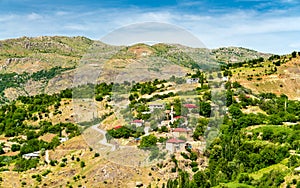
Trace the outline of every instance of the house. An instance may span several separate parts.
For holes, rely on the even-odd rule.
[[[175,116],[174,119],[174,121],[178,121],[179,120],[180,121],[180,125],[182,126],[186,126],[188,122],[187,123],[187,118],[184,116]]]
[[[150,112],[153,112],[155,108],[156,109],[164,109],[164,104],[160,103],[152,103],[148,105],[148,106],[150,110]]]
[[[168,140],[167,139],[166,146],[166,150],[167,150],[172,153],[177,152],[183,151],[185,148],[185,142],[184,140],[180,140],[176,138],[172,138]]]
[[[40,156],[40,151],[36,151],[31,153],[25,154],[24,155],[23,153],[22,158],[26,159],[39,158]]]
[[[144,121],[142,120],[134,120],[129,124],[134,125],[137,127],[141,127],[143,125]]]
[[[116,130],[122,128],[122,126],[120,125],[117,126],[112,129]]]
[[[170,120],[163,120],[163,122],[162,120],[160,124],[158,124],[159,129],[160,128],[163,126],[169,126],[170,122]]]
[[[188,78],[186,81],[187,84],[194,84],[199,82],[199,78]]]
[[[172,128],[172,133],[174,137],[178,137],[183,136],[186,138],[189,138],[192,132],[192,130],[187,128],[174,128],[173,130]]]
[[[182,116],[176,116],[173,118],[177,120],[178,119],[185,118]]]
[[[198,107],[194,104],[184,104],[184,108],[185,107],[189,109],[194,109]]]
[[[300,174],[300,165],[298,168],[297,166],[294,170],[295,173]]]
[[[66,142],[68,139],[68,137],[60,137],[59,139],[61,143]]]
[[[229,80],[228,77],[224,77],[223,76],[222,81],[227,82]]]

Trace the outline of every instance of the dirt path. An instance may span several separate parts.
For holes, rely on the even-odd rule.
[[[108,143],[105,135],[106,135],[107,132],[104,130],[98,128],[98,126],[101,124],[95,124],[97,125],[93,125],[91,128],[99,132],[99,133],[103,135],[103,138],[97,143],[99,143],[106,146],[111,147],[111,151],[115,151],[116,149],[116,145]]]
[[[49,156],[49,152],[50,151],[46,150],[45,155],[45,161],[49,164],[50,163]]]

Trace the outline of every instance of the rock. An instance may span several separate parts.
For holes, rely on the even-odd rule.
[[[143,185],[143,183],[141,182],[136,182],[136,187],[142,187]]]

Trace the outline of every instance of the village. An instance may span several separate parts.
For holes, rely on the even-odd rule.
[[[148,164],[159,163],[159,162],[168,161],[172,158],[180,162],[174,166],[172,172],[176,168],[181,169],[186,167],[192,165],[191,172],[195,172],[201,169],[206,169],[209,160],[205,154],[206,145],[205,134],[210,128],[208,125],[210,115],[212,110],[219,108],[211,102],[207,85],[201,83],[199,78],[187,77],[184,82],[179,84],[160,83],[156,86],[161,89],[157,92],[153,92],[152,96],[148,96],[148,100],[143,100],[137,92],[130,94],[136,98],[131,98],[129,106],[130,106],[129,115],[127,110],[123,115],[129,119],[126,123],[117,125],[104,131],[106,134],[107,143],[112,145],[112,152],[126,148],[133,148],[146,149],[142,147],[149,137],[155,138],[155,142],[145,147],[151,151],[148,156]],[[178,89],[176,92],[181,94],[177,95],[173,93],[174,89],[168,88],[170,85]],[[162,93],[164,97],[153,99],[153,96],[158,96]],[[154,158],[152,152],[158,150],[160,154],[155,154]],[[162,89],[161,84],[169,89]],[[193,160],[190,155],[196,156]],[[183,88],[187,93],[181,92]],[[198,92],[199,88],[205,88]]]

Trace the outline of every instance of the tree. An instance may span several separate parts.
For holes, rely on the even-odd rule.
[[[243,113],[242,112],[238,106],[236,105],[231,105],[229,108],[229,113],[230,113],[232,117],[237,119],[242,116]]]
[[[208,185],[208,181],[207,183],[208,178],[204,172],[202,171],[198,171],[198,172],[194,174],[193,179],[199,188],[202,187],[207,187]]]
[[[20,145],[18,144],[13,144],[11,147],[11,149],[13,152],[21,150],[20,149]]]
[[[297,52],[295,51],[292,52],[292,57],[295,58],[296,58],[297,54]]]
[[[4,154],[5,153],[1,145],[0,147],[0,154]]]
[[[157,141],[157,137],[151,134],[151,135],[146,136],[142,137],[141,143],[140,143],[139,147],[142,148],[146,149],[149,148],[156,146]]]
[[[198,157],[197,154],[198,153],[192,152],[190,154],[190,160],[195,161],[196,161]]]
[[[202,137],[208,124],[208,120],[203,118],[200,118],[197,123],[195,130],[193,134],[193,139],[195,140],[199,140],[199,138],[201,135]]]
[[[33,131],[28,131],[26,135],[27,136],[27,140],[30,140],[37,137],[36,133]]]
[[[85,167],[85,162],[83,161],[80,162],[80,167],[83,168]]]
[[[206,102],[200,102],[200,115],[202,115],[206,117],[210,117],[211,111],[211,107],[210,103]]]

